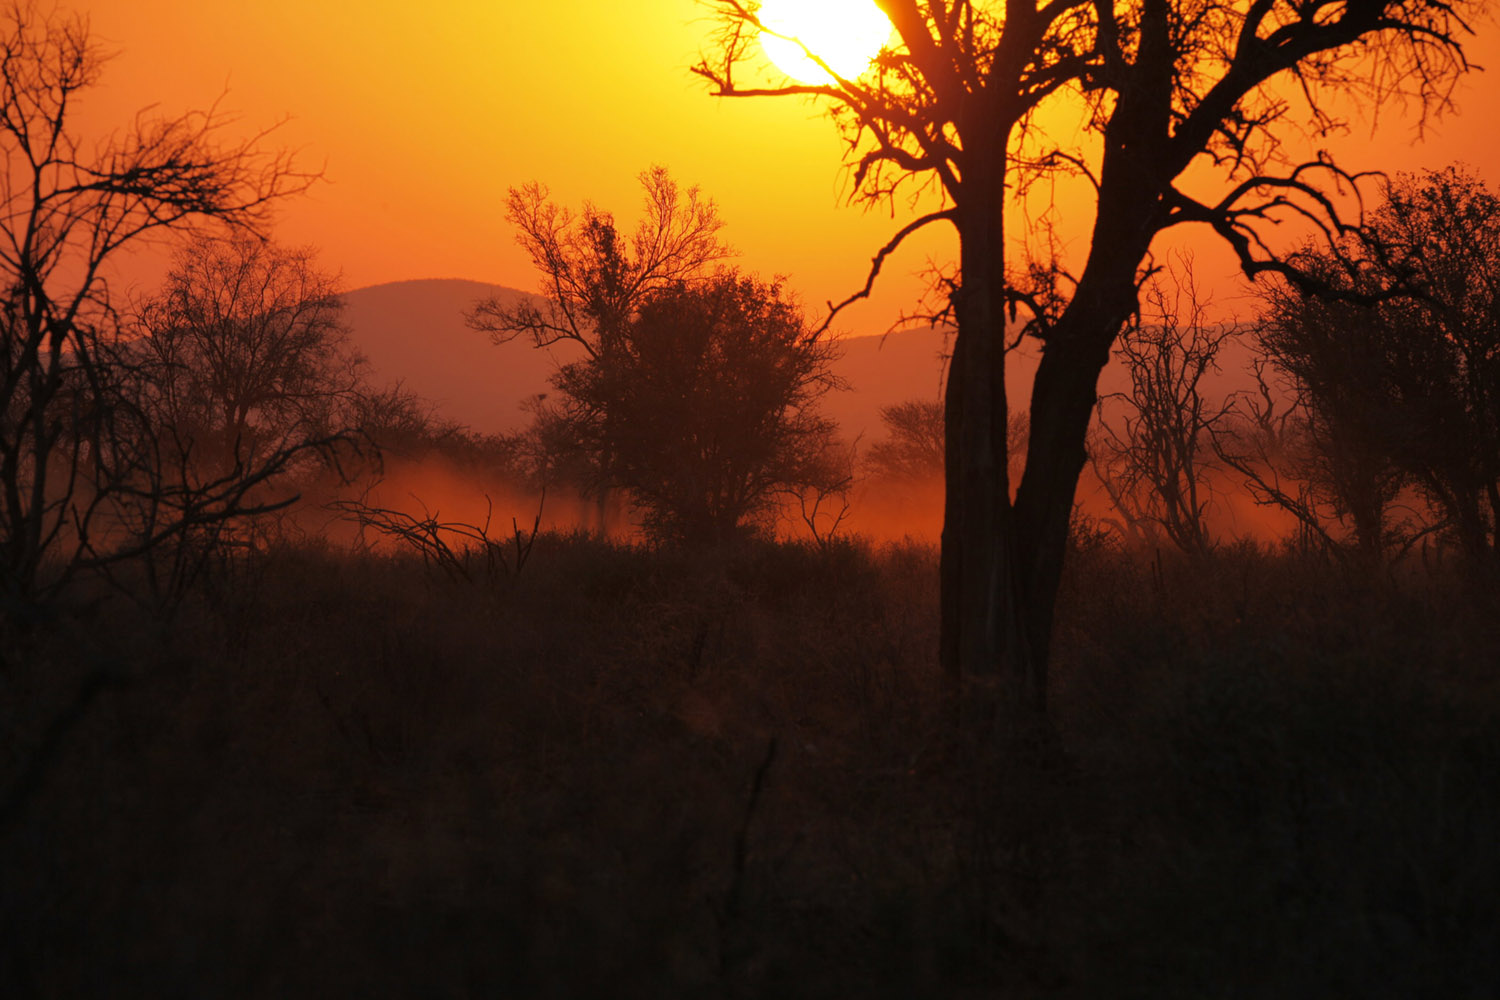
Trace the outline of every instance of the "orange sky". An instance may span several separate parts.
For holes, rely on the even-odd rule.
[[[461,277],[531,288],[536,281],[502,217],[506,187],[535,179],[548,184],[558,200],[575,205],[587,198],[633,223],[638,202],[637,172],[662,163],[682,182],[700,184],[721,206],[729,238],[753,271],[788,274],[810,306],[842,296],[862,283],[869,258],[895,227],[890,217],[845,206],[838,136],[815,108],[795,101],[717,101],[687,69],[710,30],[695,0],[524,2],[520,0],[365,0],[257,0],[253,4],[195,0],[98,0],[83,4],[97,33],[118,55],[86,111],[88,123],[119,122],[142,105],[158,102],[166,112],[204,106],[220,94],[248,129],[290,118],[277,135],[310,165],[325,165],[327,181],[280,213],[279,238],[320,247],[324,266],[342,271],[348,288],[407,278]],[[1396,170],[1467,160],[1492,184],[1500,183],[1500,93],[1491,74],[1474,74],[1456,95],[1462,114],[1429,127],[1426,143],[1416,143],[1411,120],[1387,110],[1372,141],[1367,122],[1339,147],[1348,167]],[[841,328],[854,333],[880,332],[916,296],[925,256],[948,253],[948,236],[934,234],[896,258],[875,302],[847,314]],[[1486,24],[1470,55],[1484,65],[1500,62],[1496,28]],[[1232,285],[1220,281],[1220,299],[1233,299]]]

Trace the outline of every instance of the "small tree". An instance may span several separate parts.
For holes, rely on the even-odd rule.
[[[231,469],[252,466],[284,448],[322,437],[353,422],[364,361],[349,345],[349,331],[342,321],[343,302],[334,279],[318,270],[311,250],[285,248],[242,231],[222,238],[199,236],[178,252],[162,291],[142,307],[140,347],[152,376],[147,411],[196,478],[216,477]]]
[[[886,432],[885,438],[870,447],[865,460],[870,471],[877,478],[898,481],[936,481],[942,478],[944,455],[944,413],[941,401],[917,399],[880,408],[880,417]]]
[[[885,438],[871,447],[865,459],[870,474],[879,479],[910,482],[941,481],[944,473],[945,425],[945,407],[941,401],[918,399],[890,405],[881,409],[880,416],[886,432]],[[1007,451],[1013,466],[1018,469],[1024,462],[1028,424],[1024,411],[1010,414],[1007,431]]]
[[[779,285],[723,271],[695,285],[681,282],[651,293],[633,316],[605,335],[598,354],[563,367],[554,382],[567,398],[572,427],[609,484],[626,490],[643,515],[643,526],[656,538],[697,542],[726,540],[772,509],[780,494],[807,486],[834,490],[836,466],[827,461],[833,423],[815,412],[818,399],[836,384],[830,369],[834,347],[813,334]]]
[[[1204,551],[1212,542],[1205,520],[1212,498],[1206,475],[1212,468],[1211,434],[1231,407],[1229,401],[1213,402],[1204,395],[1203,378],[1218,367],[1217,358],[1224,344],[1238,333],[1236,326],[1209,326],[1204,317],[1205,304],[1198,297],[1190,269],[1171,295],[1159,279],[1146,291],[1146,306],[1121,336],[1116,352],[1130,373],[1131,389],[1099,400],[1099,434],[1091,454],[1094,467],[1112,502],[1130,524],[1163,534],[1184,552]],[[1111,422],[1111,409],[1118,413],[1119,427]]]

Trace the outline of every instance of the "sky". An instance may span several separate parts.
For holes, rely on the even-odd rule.
[[[275,235],[287,243],[312,245],[349,288],[415,278],[465,278],[531,289],[537,280],[503,216],[508,187],[539,180],[565,205],[591,201],[632,225],[639,207],[638,173],[662,164],[684,185],[697,184],[717,201],[741,265],[764,276],[786,275],[812,313],[862,285],[872,254],[908,217],[908,207],[870,213],[850,204],[839,136],[820,109],[801,100],[720,100],[689,70],[712,31],[698,0],[430,0],[424,4],[389,0],[258,0],[254,3],[189,0],[96,0],[81,6],[113,59],[80,120],[94,130],[125,122],[143,105],[171,113],[218,103],[244,131],[278,125],[269,142],[296,150],[302,165],[323,171],[324,181],[279,211]],[[1500,185],[1500,88],[1490,74],[1471,74],[1454,95],[1458,111],[1418,132],[1416,119],[1399,108],[1359,109],[1353,130],[1334,146],[1349,168],[1397,171],[1467,161],[1492,185]],[[927,263],[953,255],[951,235],[931,230],[891,261],[875,298],[841,317],[841,333],[880,333],[918,300]],[[1173,235],[1193,248],[1215,297],[1232,304],[1237,294],[1227,259],[1201,240]],[[1485,23],[1469,51],[1475,62],[1500,65],[1496,26]],[[1088,212],[1065,202],[1056,207],[1063,226],[1083,227]]]

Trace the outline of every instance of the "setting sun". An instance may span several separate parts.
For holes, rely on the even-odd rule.
[[[828,72],[807,54],[812,53],[842,78],[854,78],[862,74],[890,36],[892,23],[872,0],[764,0],[757,14],[765,28],[760,37],[762,47],[769,59],[783,72],[795,79],[810,83],[824,83],[830,80]]]

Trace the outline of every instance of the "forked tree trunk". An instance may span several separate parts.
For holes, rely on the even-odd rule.
[[[1028,724],[1045,718],[1045,661],[1035,656],[1011,506],[1007,448],[1008,414],[1005,380],[1005,290],[1003,228],[1003,188],[990,192],[971,192],[958,221],[961,246],[962,285],[954,299],[957,327],[945,398],[945,507],[941,551],[942,662],[958,686],[961,709],[968,719],[982,726],[998,722]]]
[[[963,285],[955,300],[958,329],[950,369],[946,402],[947,489],[942,547],[942,660],[958,684],[962,710],[972,723],[1041,732],[1047,728],[1047,681],[1054,613],[1066,553],[1076,487],[1086,458],[1085,439],[1097,398],[1097,382],[1118,333],[1135,308],[1135,267],[1144,251],[1141,240],[1124,240],[1115,252],[1094,255],[1068,309],[1048,337],[1034,385],[1025,472],[1012,504],[1007,466],[1005,364],[1005,282],[999,232],[1002,218],[997,198],[991,211],[966,214],[960,221]]]

